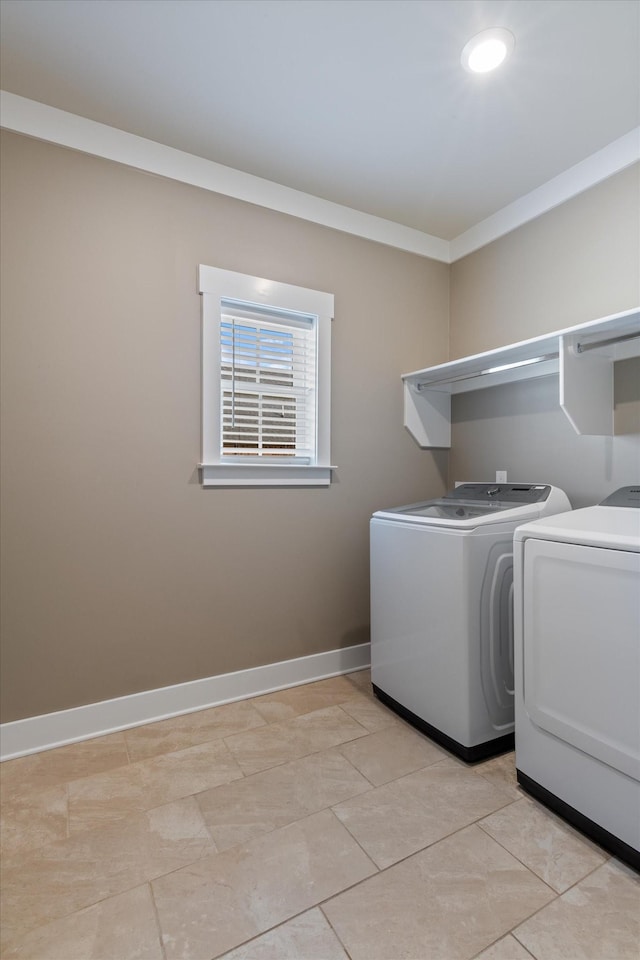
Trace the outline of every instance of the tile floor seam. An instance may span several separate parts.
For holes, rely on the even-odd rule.
[[[360,848],[369,861],[373,864],[376,870],[376,873],[381,873],[385,868],[380,868],[375,862],[368,852],[364,848],[360,842],[351,831],[347,825],[341,821],[333,809],[333,806],[337,806],[337,804],[328,807],[328,808],[338,823],[344,828],[345,828],[359,848]],[[361,796],[365,796],[370,791],[365,791]],[[362,880],[357,882],[360,883],[365,881]]]
[[[145,882],[149,883],[153,896],[153,884],[157,881],[162,880],[180,871],[188,871],[196,864],[203,860],[213,856],[219,856],[225,853],[227,851],[216,852],[205,855],[187,864],[183,864],[166,873],[151,878]],[[154,896],[154,906],[155,904],[155,894]]]
[[[419,767],[408,772],[395,777],[381,783],[374,783],[366,773],[356,767],[358,771],[371,785],[375,789],[389,785],[415,773],[418,773],[449,758],[448,755],[430,761]],[[335,748],[339,750],[348,761],[350,759],[342,752],[341,747],[348,743],[355,742],[355,741],[345,741],[341,744],[337,744]],[[359,739],[367,739],[365,738],[356,738],[356,741]],[[349,761],[354,766],[353,761]],[[382,731],[375,731],[377,733]],[[368,735],[374,735],[373,733]]]
[[[505,803],[498,807],[494,810],[487,814],[482,814],[475,820],[470,822],[481,824],[481,821],[497,813],[505,810],[509,807],[513,805],[519,801],[514,798],[509,798]],[[489,831],[483,831],[487,833]]]
[[[556,890],[551,884],[546,881],[514,853],[499,840],[483,827],[481,821],[477,824],[483,831],[488,836],[501,846],[531,872],[536,876],[552,890],[557,897],[561,897],[596,871],[606,863],[616,858],[603,849],[596,844],[597,850],[604,858],[603,862],[596,865],[572,883],[565,889],[561,891]],[[545,814],[548,813],[547,809],[542,805],[538,806]],[[589,839],[576,834],[576,839]],[[494,814],[489,814],[481,819],[487,819]],[[513,803],[522,802],[519,800],[514,800]],[[570,826],[568,823],[563,826]]]
[[[477,825],[483,832],[488,837],[496,843],[535,877],[541,881],[554,894],[554,898],[560,897],[566,891],[558,892],[555,888],[528,865],[516,854],[491,834],[483,827],[481,821]],[[493,814],[488,814],[484,819],[486,819]],[[602,867],[602,864],[597,865]],[[594,872],[589,870],[589,873]],[[528,917],[524,919],[530,919]]]
[[[342,741],[341,742],[328,747],[324,746],[318,749],[313,750],[308,753],[278,762],[269,767],[254,771],[250,773],[246,773],[242,770],[243,777],[245,779],[258,774],[266,772],[268,770],[274,769],[278,767],[284,766],[297,760],[301,760],[311,756],[314,756],[329,749],[339,749],[342,745],[356,741],[365,738],[361,736]],[[240,766],[240,762],[233,753],[230,747],[227,747],[236,763]],[[361,771],[357,771],[370,782],[366,776]],[[369,731],[365,731],[365,736],[369,735]],[[349,759],[345,757],[345,759]]]
[[[350,960],[351,955],[323,909],[323,905],[336,897],[356,888],[379,874],[383,872],[373,864],[377,872],[354,883],[307,907],[266,929],[226,950],[221,954],[216,954],[209,960],[222,960],[226,954],[247,945],[286,924],[301,917],[315,909],[320,909],[330,927],[335,934],[340,944]]]
[[[379,867],[373,862],[377,872],[369,877],[366,877],[352,885],[353,886],[340,891],[336,894],[334,894],[313,905],[319,907],[329,902],[329,900],[341,895],[345,892],[345,890],[354,888],[366,882],[379,875],[382,875],[411,859],[421,854],[445,840],[449,839],[467,828],[475,824],[467,824],[458,828],[445,836],[441,837],[424,847],[411,853],[404,857],[384,867]],[[530,873],[533,873],[524,864],[520,864]],[[370,861],[371,858],[362,847],[361,848]],[[554,891],[553,891],[555,898],[561,896]],[[540,879],[534,873],[533,875],[536,879]],[[524,918],[529,920],[529,917]],[[519,921],[519,923],[524,922],[524,921]],[[335,818],[339,821],[339,818]],[[346,826],[343,823],[342,826]],[[494,839],[490,837],[489,839]],[[359,843],[358,846],[361,846]]]
[[[595,873],[610,863],[616,864],[621,867],[630,872],[637,881],[639,873],[633,868],[619,860],[614,856],[609,856],[605,861],[597,866],[565,891],[544,907],[542,907],[529,917],[522,921],[510,931],[511,935],[530,953],[534,960],[538,960],[537,955],[519,939],[516,933],[517,928],[525,923],[529,923],[533,918],[546,909],[564,899],[565,895],[578,886]],[[622,960],[620,955],[599,956],[596,960]],[[573,960],[573,956],[566,959]],[[590,956],[587,960],[591,960]]]
[[[114,893],[110,893],[67,913],[63,913],[49,918],[43,923],[31,928],[23,933],[20,940],[37,930],[45,927],[55,921],[68,919],[76,914],[121,895],[132,891],[142,886],[149,885],[153,897],[153,883],[180,870],[187,869],[207,857],[219,855],[217,850],[212,853],[206,853],[187,863],[183,863],[166,873],[160,874],[121,889]],[[155,908],[155,897],[153,900]]]
[[[98,831],[112,827],[116,824],[125,824],[132,820],[150,815],[166,806],[193,798],[197,805],[209,838],[212,844],[216,846],[215,840],[212,836],[199,804],[198,797],[214,787],[206,789],[197,793],[183,796],[143,810],[133,811],[122,817],[112,820],[107,820],[73,834],[69,834],[69,816],[67,811],[67,835],[66,840],[71,840],[83,836],[87,838],[94,831]],[[23,863],[42,859],[41,852],[51,845],[66,842],[63,840],[55,840],[39,846],[16,851],[12,856],[20,855]],[[8,869],[16,869],[10,863]],[[239,777],[238,780],[229,782],[240,782]],[[226,783],[219,786],[226,786]]]
[[[123,733],[125,749],[127,757],[128,763],[130,766],[132,762],[127,735],[127,730],[124,730]]]
[[[261,837],[265,837],[279,830],[294,824],[299,823],[311,816],[329,809],[336,817],[333,807],[338,805],[338,803],[345,802],[356,797],[365,796],[372,791],[368,790],[365,790],[360,793],[354,795],[343,800],[338,801],[334,804],[328,804],[322,807],[313,810],[311,813],[307,812],[300,816],[293,819],[289,820],[284,824],[274,827],[246,840],[243,840],[233,844],[221,850],[216,850],[216,853],[224,853],[235,848],[243,845]],[[193,795],[197,803],[206,825],[209,827],[206,820],[198,799],[201,794]],[[351,831],[348,831],[352,837],[363,850],[369,859],[372,859],[361,846],[361,845],[351,833]],[[215,837],[210,833],[213,844],[217,846]],[[341,823],[343,827],[348,830],[345,824]],[[232,783],[237,783],[241,781],[232,781]],[[268,768],[272,770],[276,768]],[[204,793],[209,791],[203,791]]]
[[[67,781],[64,785],[64,788],[66,800],[66,839],[70,839],[71,835],[70,812],[70,805],[69,786]]]
[[[350,737],[341,743],[350,743],[370,735],[372,734],[367,728],[344,710],[340,704],[335,704],[336,708],[344,715],[345,720],[355,724],[363,731],[363,735]]]
[[[216,849],[210,853],[206,853],[163,874],[151,877],[144,882],[150,883],[200,861],[210,856],[214,856],[243,845],[243,844],[251,841],[242,841],[236,843],[222,851],[218,850],[215,838],[212,833],[209,825],[202,810],[199,799],[201,795],[217,788],[228,786],[233,783],[239,783],[243,780],[249,780],[253,777],[259,776],[268,771],[260,771],[256,774],[244,775],[236,780],[226,783],[191,794],[148,808],[143,811],[136,811],[129,813],[125,816],[112,821],[107,821],[103,824],[99,824],[84,831],[78,833],[72,836],[68,836],[67,839],[73,839],[73,837],[85,836],[85,838],[94,831],[99,831],[117,824],[124,824],[132,820],[150,815],[155,811],[159,810],[174,803],[191,799],[195,801],[208,837],[213,845]],[[341,822],[332,809],[335,804],[328,804],[310,813],[306,813],[280,826],[264,832],[259,836],[266,836],[275,832],[280,829],[302,821],[315,814],[329,809],[337,821]],[[26,862],[41,860],[41,851],[46,848],[50,844],[45,844],[40,847],[27,850],[22,852],[21,856],[25,857]],[[286,766],[290,763],[294,763],[301,759],[306,759],[306,756],[292,761],[288,761],[271,768],[266,768],[269,770],[275,769],[280,766]],[[318,751],[307,756],[315,756],[328,750],[337,749],[332,747]],[[372,784],[370,789],[365,790],[360,794],[356,794],[353,796],[363,796],[369,793],[374,788]],[[112,894],[86,906],[91,906],[118,894]],[[359,774],[359,772],[347,758],[343,758],[355,772]],[[134,888],[128,888],[117,893],[123,893]],[[368,854],[363,850],[368,860],[371,860]],[[53,843],[63,842],[65,841],[53,841]],[[356,841],[357,845],[362,849],[361,845]],[[377,866],[375,870],[380,870]],[[67,811],[67,820],[69,819]],[[66,786],[68,791],[68,783]],[[363,779],[368,779],[363,776]]]
[[[376,872],[370,876],[374,876],[382,871],[375,862],[359,842],[342,822],[338,816],[336,815],[331,806],[326,808],[331,814],[334,819],[339,826],[346,829],[356,844],[360,849],[366,858],[372,865]],[[371,879],[367,877],[357,883],[362,883],[366,879]],[[314,906],[318,906],[318,904],[314,904]],[[354,884],[355,887],[358,884]]]
[[[120,767],[97,774],[92,774],[87,777],[79,778],[67,782],[68,810],[69,825],[71,822],[71,797],[68,789],[75,784],[114,773],[119,770],[124,770],[141,766],[157,760],[162,757],[203,746],[203,744],[195,744],[193,748],[189,747],[158,756],[148,757],[132,762],[127,766]],[[90,829],[97,829],[101,826],[111,823],[123,822],[131,817],[145,814],[153,809],[157,809],[168,804],[197,795],[195,793],[179,795],[148,808],[134,809],[122,817],[104,821],[96,826],[77,831],[73,836],[78,836]],[[216,786],[238,781],[247,777],[232,752],[224,742],[223,737],[211,742],[223,745],[228,754],[230,759],[238,768],[241,775]],[[215,787],[207,787],[196,793],[202,793]]]
[[[338,932],[335,928],[330,919],[325,911],[321,905],[316,908],[319,909],[329,926],[333,932],[345,953],[348,959],[348,960],[352,960],[352,955],[343,941]],[[361,884],[365,881],[360,881]]]
[[[287,718],[282,718],[282,717],[269,720],[261,716],[265,722],[264,725],[269,726],[279,723],[284,723],[301,718],[322,709],[327,709],[327,707],[338,707],[353,720],[354,718],[350,716],[347,711],[343,709],[343,705],[349,702],[349,698],[345,698],[345,700],[327,705],[328,706],[321,707],[314,706],[312,709],[303,711]],[[261,727],[255,727],[256,731]],[[294,688],[285,688],[288,689],[296,689]]]
[[[243,943],[247,944],[258,938],[282,925],[289,922],[294,919],[313,909],[320,909],[325,917],[331,928],[337,936],[340,943],[350,960],[351,960],[351,955],[330,920],[324,908],[331,901],[356,888],[363,885],[369,881],[382,875],[398,866],[400,864],[407,861],[420,854],[430,847],[435,846],[442,841],[451,837],[473,824],[469,824],[444,837],[440,838],[432,844],[405,857],[383,868],[379,868],[374,864],[376,867],[376,873],[372,874],[341,890],[317,902],[284,921],[275,925],[267,931],[263,931]],[[560,898],[559,894],[552,890],[554,897],[532,913],[520,919],[514,927],[504,931],[493,943],[483,946],[481,950],[468,960],[474,960],[490,946],[502,939],[510,934],[513,935],[513,931],[516,927],[529,920],[538,913]],[[520,865],[537,880],[543,883],[545,882],[535,875],[525,864]],[[221,960],[225,954],[221,954],[215,957],[211,960]],[[483,832],[490,840],[494,839],[483,831]],[[395,958],[389,958],[389,960],[395,960]],[[535,955],[531,955],[536,960]],[[366,851],[363,851],[367,857]],[[237,946],[233,948],[231,949],[237,949]],[[546,883],[545,886],[549,887]]]
[[[198,739],[193,742],[189,742],[186,746],[170,747],[157,753],[151,753],[136,759],[131,759],[131,752],[126,734],[131,731],[135,731],[167,722],[177,719],[213,709],[218,707],[206,707],[201,710],[191,711],[161,720],[137,724],[124,730],[126,746],[130,764],[158,758],[185,749],[221,741],[229,737],[244,733],[258,731],[267,727],[270,722],[259,716],[261,722],[253,726],[220,736],[213,736],[203,739]],[[219,705],[223,707],[237,703],[251,703],[251,700],[239,700]]]
[[[214,955],[206,960],[222,960],[227,954],[248,946],[256,940],[262,938],[284,926],[302,917],[306,914],[314,910],[320,910],[330,928],[337,938],[340,945],[347,955],[348,960],[352,960],[351,955],[343,943],[328,917],[320,905],[321,904],[315,904],[302,910],[288,918],[275,924],[267,929],[244,940],[223,953]],[[361,880],[346,889],[353,889],[365,881]],[[322,902],[327,902],[330,898]],[[297,958],[297,960],[302,960],[302,958]]]
[[[594,848],[599,854],[605,858],[604,862],[618,859],[611,853],[599,844],[597,840],[591,838],[589,834],[583,833],[568,820],[564,820],[561,816],[531,795],[524,793],[522,798],[534,805],[536,809],[545,815],[551,823],[566,831],[577,840],[581,840]],[[599,868],[595,866],[594,870]]]
[[[469,960],[478,960],[485,952],[503,941],[506,937],[511,936],[516,939],[518,944],[524,949],[528,956],[532,958],[532,960],[538,960],[514,935],[512,930],[510,930],[500,936],[490,944],[482,949]],[[564,960],[572,960],[572,958],[564,958]]]
[[[475,954],[468,960],[478,960],[486,950],[489,950],[500,942],[507,937],[511,935],[511,930],[498,936],[495,940],[488,944]]]
[[[198,799],[199,794],[193,794],[186,798],[183,799],[193,799],[195,803],[203,823],[208,836],[215,849],[215,853],[220,853],[218,846],[209,826],[206,820]]]
[[[216,742],[222,743],[230,757],[238,767],[242,775],[241,779],[246,778],[247,774],[245,772],[242,768],[237,758],[229,746],[227,742],[228,738],[222,737],[224,738],[219,738]]]
[[[269,836],[277,831],[301,822],[318,813],[329,811],[335,814],[330,805],[315,810],[311,813],[306,813],[302,816],[293,819],[282,825],[261,833],[247,840],[236,843],[221,850],[216,850],[215,853],[222,854],[235,849],[260,838]],[[363,851],[370,860],[371,858],[361,846],[353,835],[348,831],[357,844]],[[213,836],[211,841],[215,844],[216,842]],[[341,824],[347,829],[345,824]],[[366,791],[361,795],[365,795]]]
[[[482,814],[474,820],[469,822],[468,826],[474,823],[480,825],[481,821],[499,812],[504,810],[518,802],[516,798],[508,798],[503,804],[497,807],[488,814]],[[495,786],[493,783],[489,785],[500,792],[500,788]]]
[[[493,781],[489,777],[477,770],[472,771],[478,776],[482,778],[486,782],[495,785]],[[520,797],[513,797],[514,801],[523,798],[527,796],[522,789],[519,784],[515,784],[517,785],[512,789],[517,789],[520,793]]]
[[[613,856],[604,853],[605,858],[603,862],[597,865],[587,873],[572,884],[565,890],[558,894],[559,898],[568,893],[585,880],[608,863],[613,862],[626,867],[632,871],[636,876],[636,871]]]
[[[513,931],[522,924],[529,921],[533,917],[560,898],[560,895],[551,890],[553,897],[539,908],[529,915],[519,919],[514,927],[504,930],[496,940],[491,944],[484,945],[479,952],[473,955],[469,960],[475,960],[485,952],[489,947],[503,939],[509,935],[513,935]],[[420,850],[410,855],[397,863],[391,864],[387,867],[380,869],[379,874],[380,876],[404,862],[420,855],[426,851]],[[315,905],[320,908],[325,916],[329,919],[324,907],[332,900],[337,899],[343,895],[347,891],[342,891],[329,897]],[[443,841],[449,839],[456,834],[473,825],[471,824],[466,827],[462,827],[453,834],[442,838],[429,846],[434,847]],[[534,880],[541,882],[545,886],[549,887],[524,864],[520,864],[526,872],[532,876]],[[379,875],[372,875],[372,877],[364,878],[349,889],[354,889],[377,877]],[[407,957],[406,960],[427,960],[427,958]],[[527,948],[522,945],[534,960],[538,958],[533,954]],[[493,837],[489,837],[483,830],[483,834],[489,839],[493,841]],[[384,960],[396,960],[396,957],[389,957]],[[574,960],[574,958],[566,958],[566,960]],[[512,856],[509,851],[505,851]],[[341,943],[343,941],[339,938]],[[544,959],[549,960],[549,958]],[[600,959],[605,960],[605,958]],[[609,959],[614,960],[614,958]]]
[[[368,701],[375,703],[380,703],[371,694],[361,689],[359,686],[355,685],[354,690],[342,699],[333,703],[325,705],[321,707],[315,706],[309,710],[305,710],[292,716],[287,718],[277,717],[273,720],[269,720],[260,713],[260,709],[257,705],[255,708],[267,725],[296,719],[314,712],[320,709],[325,709],[331,706],[337,706],[342,708],[344,704],[348,703],[355,698],[362,697]],[[312,681],[308,684],[298,684],[255,697],[248,699],[248,702],[255,705],[255,701],[267,698],[268,697],[272,698],[277,697],[279,693],[286,693],[291,690],[298,689],[322,683],[326,680],[334,679],[337,677],[331,677],[316,681]],[[343,711],[349,715],[347,711]]]
[[[147,880],[142,883],[137,883],[113,894],[109,894],[83,906],[69,912],[56,915],[47,918],[45,922],[29,928],[21,933],[14,944],[9,943],[7,949],[13,950],[20,945],[21,941],[54,923],[61,921],[67,920],[89,909],[91,909],[116,897],[123,895],[146,885],[150,886],[151,881]]]
[[[148,886],[155,919],[159,942],[163,958],[166,960],[166,954],[159,914],[151,881],[148,881],[146,885]]]
[[[248,944],[255,940],[309,912],[314,909],[320,908],[321,904],[326,903],[333,898],[355,888],[367,880],[376,876],[381,872],[365,851],[361,851],[366,860],[370,863],[373,871],[369,876],[364,877],[332,893],[322,900],[312,902],[300,910],[286,917],[267,929],[261,930],[248,939],[225,949],[224,953],[214,955],[210,960],[218,960],[241,946]],[[331,813],[339,827],[343,826],[328,806],[325,810]],[[153,883],[160,878],[154,878],[150,882],[153,893]],[[191,865],[187,867],[182,867],[177,870],[187,870]],[[178,872],[174,870],[163,876]],[[224,855],[228,851],[222,851],[220,855]],[[287,829],[289,825],[284,827],[278,829]],[[338,938],[341,945],[342,941]]]
[[[471,826],[475,825],[480,826],[478,820],[474,820],[457,827],[449,832],[440,836],[426,844],[425,846],[415,850],[403,857],[390,863],[383,867],[380,867],[376,864],[377,869],[379,873],[383,873],[389,870],[410,859],[418,854],[423,852],[430,848],[435,846],[444,840],[452,837]],[[372,859],[371,855],[367,853],[357,839],[351,832],[347,824],[340,821],[342,824],[348,831],[356,842],[370,859]],[[520,861],[519,861],[527,870],[539,879],[535,873],[528,867]],[[483,833],[487,836],[492,840],[496,839],[487,833],[489,832],[483,830]],[[508,850],[501,844],[499,844],[508,853],[516,859],[518,859]],[[553,891],[556,896],[560,895],[555,891]],[[362,796],[366,796],[367,792],[363,793]],[[492,814],[484,815],[485,817]],[[382,786],[386,786],[389,784],[385,784]],[[365,882],[364,880],[358,882]],[[498,808],[503,810],[504,808]],[[338,804],[333,805],[337,806]],[[339,820],[339,816],[337,819]],[[499,841],[495,841],[496,843]]]
[[[66,786],[68,793],[68,788],[74,784],[86,781],[94,778],[116,773],[118,771],[127,770],[138,763],[147,762],[145,761],[129,761],[125,764],[123,764],[116,767],[111,767],[105,770],[85,775],[86,776],[76,777],[60,782],[60,785]]]
[[[424,849],[438,842],[446,836],[450,836],[472,824],[476,824],[480,825],[480,821],[508,808],[518,802],[518,798],[507,797],[504,793],[506,798],[504,803],[487,813],[481,814],[477,817],[460,826],[455,828],[451,832],[440,837],[420,849]],[[384,789],[416,775],[432,767],[435,767],[451,758],[445,757],[407,774],[403,774],[396,778],[379,785],[372,784],[372,790],[378,790]],[[371,791],[368,790],[347,799],[338,801],[330,806],[332,810],[343,803],[347,803],[351,800],[367,796]],[[500,792],[501,788],[487,781],[492,788]],[[419,851],[417,850],[401,859],[406,859]],[[347,823],[343,822],[343,825],[352,833]],[[364,773],[360,774],[366,779],[368,779]],[[424,806],[423,801],[419,801],[422,806]],[[402,861],[394,861],[396,863]],[[387,869],[386,867],[379,869]],[[488,834],[488,831],[483,831]]]
[[[516,934],[514,931],[517,928],[513,928],[510,932],[510,934],[527,953],[534,959],[532,960],[538,960],[535,956],[525,945]],[[543,909],[545,908],[540,908]]]
[[[370,785],[372,789],[376,789],[382,785],[377,785],[362,771],[357,768],[342,751],[341,748],[344,744],[337,744],[336,748],[347,762],[351,763],[351,764],[357,771]],[[388,782],[394,782],[393,780]],[[364,791],[367,793],[370,791]]]
[[[222,855],[220,854],[225,852],[216,850],[215,851],[203,854],[186,863],[183,863],[173,869],[161,874],[149,878],[146,882],[152,884],[156,881],[164,878],[180,870],[186,870],[192,867],[196,864],[210,857]],[[190,798],[181,798],[185,800]],[[215,845],[215,841],[212,841]]]
[[[505,809],[518,801],[510,800],[502,806],[497,808],[490,813],[481,815],[475,819],[456,828],[456,829],[432,842],[432,843],[421,849],[426,849],[430,846],[432,846],[437,843],[460,832],[468,827],[475,825],[481,827],[481,821],[486,818],[493,815],[493,814]],[[482,831],[492,839],[496,839],[485,830]],[[514,856],[508,849],[507,852]],[[533,873],[529,867],[526,868]],[[415,854],[410,854],[407,856],[412,856]],[[416,854],[421,851],[415,851]],[[526,866],[526,863],[521,865]],[[504,850],[508,848],[503,847]]]

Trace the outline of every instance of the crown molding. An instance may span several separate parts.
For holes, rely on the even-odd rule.
[[[0,91],[0,125],[8,130],[86,153],[221,194],[436,260],[449,262],[449,242],[415,229],[328,201],[176,149],[5,91]]]
[[[627,134],[487,218],[454,239],[450,243],[450,262],[454,262],[488,244],[569,200],[640,160],[640,127],[636,127]]]
[[[407,226],[350,208],[255,176],[6,91],[0,91],[0,126],[9,130],[228,196],[441,262],[452,263],[505,235],[640,160],[640,126],[591,156],[449,241]]]

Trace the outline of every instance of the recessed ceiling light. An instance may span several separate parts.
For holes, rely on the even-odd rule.
[[[504,28],[492,28],[481,32],[471,39],[465,46],[462,52],[461,61],[464,68],[468,71],[474,73],[486,73],[492,71],[502,64],[509,54],[513,51],[515,44],[515,39],[512,33]]]

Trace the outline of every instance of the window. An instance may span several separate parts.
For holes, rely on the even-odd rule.
[[[224,299],[221,303],[220,346],[221,380],[221,455],[232,457],[289,457],[305,464],[315,459],[315,432],[317,392],[315,388],[316,356],[315,317],[269,310],[259,311],[254,307]]]
[[[203,335],[203,461],[201,465],[203,485],[329,485],[331,476],[329,445],[330,411],[330,343],[333,295],[201,265],[199,272],[199,288],[202,295]]]

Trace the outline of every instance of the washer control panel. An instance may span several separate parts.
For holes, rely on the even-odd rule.
[[[640,508],[640,485],[621,487],[601,502],[601,505],[607,506],[626,507],[631,507]]]
[[[516,504],[522,504],[542,502],[548,499],[552,486],[537,484],[525,484],[463,483],[445,495],[445,500],[459,500],[483,502],[497,501]]]

